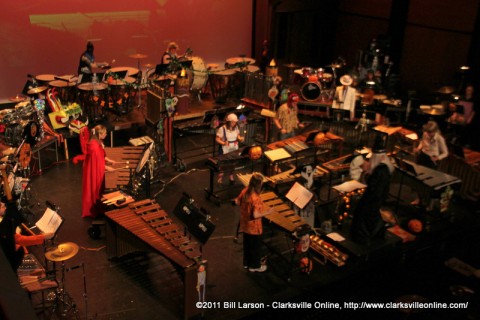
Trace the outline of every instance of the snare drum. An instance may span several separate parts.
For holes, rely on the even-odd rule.
[[[195,57],[191,57],[192,63],[192,70],[187,73],[189,73],[189,77],[191,80],[191,84],[190,86],[191,90],[202,90],[205,86],[208,79],[207,67],[202,58],[194,56]]]
[[[305,101],[314,101],[320,98],[321,94],[321,86],[319,82],[311,81],[309,81],[302,85],[301,90],[301,95]]]

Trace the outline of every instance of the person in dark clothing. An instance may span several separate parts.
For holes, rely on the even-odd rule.
[[[394,168],[390,160],[386,154],[385,145],[385,137],[376,140],[373,150],[373,154],[369,161],[368,175],[366,179],[367,187],[355,210],[350,233],[351,238],[354,242],[361,243],[369,243],[374,237],[382,234],[384,227],[384,223],[380,213],[380,209],[388,197],[390,181]]]

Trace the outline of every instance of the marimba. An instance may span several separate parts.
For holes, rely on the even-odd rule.
[[[132,203],[123,208],[109,211],[104,214],[107,218],[106,231],[107,255],[109,259],[123,256],[129,253],[143,251],[154,251],[159,253],[183,270],[185,294],[184,307],[185,319],[190,319],[195,315],[199,315],[200,309],[194,307],[200,296],[197,287],[199,274],[206,271],[206,262],[202,260],[202,254],[198,243],[192,241],[181,226],[177,225],[161,207],[153,200],[147,199]]]
[[[291,233],[295,232],[298,228],[308,223],[304,220],[292,210],[288,204],[287,204],[281,199],[273,192],[268,192],[260,194],[260,196],[266,206],[273,207],[275,210],[275,212],[263,217],[270,222]]]
[[[125,187],[129,184],[132,174],[136,170],[139,163],[144,153],[145,147],[141,146],[137,147],[131,146],[124,146],[126,147],[105,148],[106,156],[112,160],[116,161],[118,163],[114,167],[116,170],[112,172],[105,172],[105,189],[113,189]]]

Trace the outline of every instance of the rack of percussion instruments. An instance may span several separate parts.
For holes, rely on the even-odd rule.
[[[274,212],[263,217],[267,222],[278,227],[283,231],[288,233],[292,237],[296,247],[291,254],[305,253],[310,249],[317,254],[324,258],[318,261],[324,264],[329,261],[339,267],[345,265],[348,255],[342,252],[332,244],[325,240],[313,230],[307,222],[294,211],[288,201],[283,199],[273,192],[263,192],[260,196],[265,205],[274,208]]]
[[[202,246],[207,240],[213,231],[215,226],[209,221],[208,216],[201,214],[191,198],[183,197],[179,202],[174,212],[179,219],[185,223],[185,227],[178,224],[155,200],[149,199],[133,202],[105,213],[107,219],[106,228],[107,254],[108,259],[125,256],[129,253],[151,251],[159,253],[176,266],[182,276],[184,284],[184,318],[189,319],[199,315],[202,310],[195,307],[195,303],[205,298],[207,262],[202,256]]]

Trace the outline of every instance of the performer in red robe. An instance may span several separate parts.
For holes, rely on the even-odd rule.
[[[94,218],[103,213],[103,207],[98,203],[105,188],[105,170],[110,171],[114,170],[112,167],[106,166],[106,163],[115,164],[115,161],[108,159],[106,156],[102,140],[107,136],[107,129],[102,125],[97,125],[91,130],[90,139],[87,145],[85,160],[83,167],[82,201],[82,217],[92,217]]]

